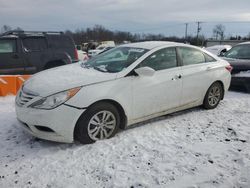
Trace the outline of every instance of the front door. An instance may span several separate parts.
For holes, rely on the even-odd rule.
[[[152,68],[157,72],[152,76],[138,76],[134,77],[133,81],[133,120],[139,119],[144,117],[162,112],[179,106],[180,102],[182,87],[182,82],[180,72],[182,68],[177,66],[177,57],[175,48],[165,48],[157,51],[153,53],[143,61],[139,65],[137,68],[142,67],[148,67]]]
[[[6,75],[7,74],[11,75],[12,74],[23,74],[24,72],[24,65],[22,55],[20,52],[20,48],[18,48],[17,41],[16,39],[9,39],[5,38],[7,39],[0,39],[0,75],[2,74]]]

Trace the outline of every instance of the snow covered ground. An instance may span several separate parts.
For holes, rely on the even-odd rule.
[[[158,118],[120,132],[112,139],[101,141],[91,145],[69,144],[63,144],[39,140],[24,132],[19,125],[15,118],[14,105],[14,97],[0,98],[0,187],[45,187],[49,188],[60,187],[133,187],[183,187],[194,188],[219,187],[228,188],[235,187],[250,188],[250,95],[241,93],[229,92],[217,109],[208,111],[201,108],[196,108]]]

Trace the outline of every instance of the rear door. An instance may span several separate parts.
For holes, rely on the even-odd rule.
[[[33,36],[35,37],[28,37],[22,38],[22,43],[24,55],[25,65],[25,73],[28,74],[32,74],[37,72],[43,69],[47,60],[49,55],[47,51],[48,51],[48,45],[45,37],[39,37]]]
[[[12,38],[9,39],[7,38],[3,39],[0,39],[0,74],[23,74],[24,72],[24,65],[22,57],[22,53],[20,51],[20,43],[18,43],[18,39]]]
[[[217,62],[214,58],[195,48],[189,47],[178,47],[178,53],[182,63],[182,74],[183,88],[183,92],[181,101],[181,105],[186,105],[194,103],[203,101],[204,96],[207,90],[213,81],[214,79],[214,73],[216,70]]]
[[[181,67],[178,66],[177,60],[176,49],[173,47],[169,48],[165,48],[157,51],[152,54],[140,63],[138,67],[150,67],[156,71],[153,76],[138,76],[134,77],[133,82],[133,103],[134,119],[137,119],[165,111],[179,106],[180,104],[182,86],[182,82],[180,77]]]
[[[74,42],[72,38],[63,34],[59,34],[61,35],[49,35],[47,36],[48,38],[49,45],[53,51],[54,53],[54,58],[60,60],[64,60],[68,63],[75,62],[78,60],[76,56],[77,56],[77,50],[76,50]]]

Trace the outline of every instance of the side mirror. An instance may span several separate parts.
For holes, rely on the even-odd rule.
[[[30,50],[25,47],[23,49],[25,50],[23,51],[27,53],[30,52],[32,51]]]
[[[155,70],[149,67],[141,67],[134,70],[139,76],[153,76],[155,74]]]
[[[219,55],[219,57],[224,57],[227,51],[227,49],[225,49],[221,51]]]

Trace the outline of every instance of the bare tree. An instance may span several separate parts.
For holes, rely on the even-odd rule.
[[[223,40],[224,39],[225,27],[224,25],[220,24],[219,24],[215,26],[213,30],[213,33],[217,41],[218,38],[218,36],[220,40]]]
[[[7,25],[3,25],[1,29],[1,33],[3,33],[11,30],[12,28],[11,27]]]
[[[247,40],[250,40],[250,31],[246,37]]]
[[[14,30],[19,31],[23,31],[23,29],[19,27],[18,27]]]

